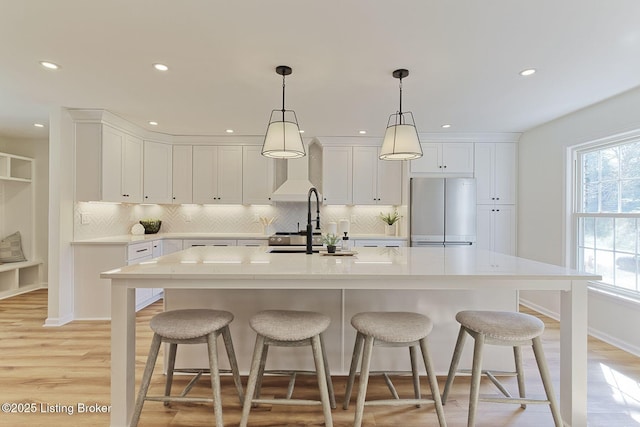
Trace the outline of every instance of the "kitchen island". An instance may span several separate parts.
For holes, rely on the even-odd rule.
[[[234,291],[241,294],[240,305],[248,300],[262,300],[261,295],[273,294],[283,305],[292,300],[301,309],[314,308],[319,311],[332,307],[333,338],[327,339],[327,347],[334,353],[328,357],[341,366],[331,372],[341,372],[343,355],[351,350],[353,342],[346,334],[348,322],[353,310],[393,307],[394,299],[408,301],[421,309],[420,302],[439,296],[458,303],[459,307],[496,309],[490,302],[496,298],[516,309],[518,290],[562,290],[560,406],[565,424],[586,427],[587,281],[600,278],[561,267],[467,247],[427,248],[358,248],[358,255],[338,257],[317,254],[269,254],[265,247],[196,247],[146,262],[105,272],[101,277],[112,281],[112,357],[111,426],[127,426],[132,412],[135,398],[134,370],[135,330],[135,288],[165,288],[166,308],[171,309],[192,306],[196,300],[201,306],[229,303],[219,299],[220,295],[206,293],[224,290],[232,300]],[[434,333],[443,325],[455,325],[454,315],[458,307],[440,307],[439,312],[423,311],[435,319]],[[254,335],[239,312],[234,312],[236,319],[232,324],[237,330],[232,330],[234,341],[239,343]],[[437,348],[439,339],[430,337],[431,348]],[[450,358],[450,349],[437,349]],[[452,317],[446,321],[437,320]]]

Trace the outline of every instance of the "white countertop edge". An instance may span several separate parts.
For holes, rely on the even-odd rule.
[[[200,239],[204,240],[209,239],[213,240],[220,239],[255,240],[266,240],[270,236],[260,233],[159,233],[155,234],[135,235],[122,235],[88,239],[75,240],[70,243],[73,245],[123,245],[148,241],[175,239],[180,239],[184,240],[191,239]],[[408,241],[407,237],[370,234],[355,234],[350,236],[351,240],[377,240]]]

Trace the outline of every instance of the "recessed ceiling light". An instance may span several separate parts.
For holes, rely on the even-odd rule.
[[[156,63],[152,65],[156,70],[161,71],[168,71],[169,67],[167,65],[159,63]]]
[[[224,132],[229,133],[234,133],[234,130],[232,129],[226,129],[226,131]]]
[[[440,126],[443,128],[450,128],[451,126],[451,124],[444,124]]]
[[[60,68],[60,66],[54,63],[47,61],[40,61],[40,64],[44,67],[51,70],[56,70]]]
[[[34,127],[43,128],[44,128],[44,125],[40,123],[34,123]]]
[[[528,69],[526,69],[521,71],[519,74],[522,76],[528,76],[533,75],[536,71],[536,69],[532,68]]]
[[[360,130],[359,133],[360,134],[364,135],[365,134],[368,132],[365,130]]]
[[[158,124],[158,122],[154,121],[149,121],[148,123],[153,126],[157,126]]]

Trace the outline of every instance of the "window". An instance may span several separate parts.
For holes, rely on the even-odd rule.
[[[578,270],[602,275],[603,279],[599,285],[620,294],[640,298],[640,283],[637,275],[640,269],[640,137],[634,140],[584,148],[575,151],[577,168],[575,214],[577,230],[576,253]]]

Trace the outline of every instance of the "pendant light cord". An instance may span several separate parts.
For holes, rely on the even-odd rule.
[[[400,77],[399,80],[399,91],[400,95],[399,100],[400,100],[399,105],[399,114],[400,124],[403,124],[402,102],[402,77]]]
[[[282,94],[282,108],[283,120],[284,122],[285,106],[285,76],[283,73]]]

